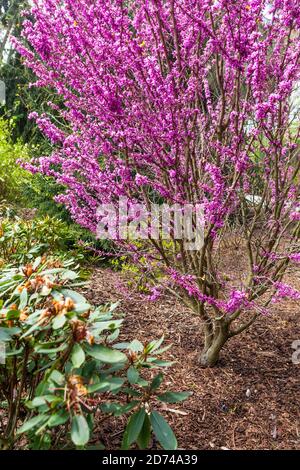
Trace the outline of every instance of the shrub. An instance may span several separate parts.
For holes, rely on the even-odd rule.
[[[91,249],[93,246],[92,236],[89,241],[81,241],[81,236],[86,237],[85,231],[74,224],[70,225],[54,217],[35,218],[30,220],[25,220],[17,216],[13,219],[0,219],[0,261],[2,264],[19,262],[22,263],[30,261],[39,255],[50,253],[58,255],[62,257],[67,254],[79,261],[85,261],[88,259],[90,262],[99,260],[99,258]]]
[[[22,169],[16,162],[19,159],[28,159],[28,147],[20,141],[13,143],[10,137],[11,132],[10,125],[2,118],[0,118],[0,199],[4,199],[11,202],[16,202],[20,203],[23,197],[23,192],[24,188],[31,178],[29,173]]]
[[[177,445],[175,436],[166,421],[156,409],[159,402],[171,403],[180,402],[188,397],[188,392],[177,393],[159,391],[164,374],[154,372],[172,364],[161,360],[159,356],[170,347],[162,347],[163,338],[144,345],[138,341],[116,343],[124,320],[113,313],[117,305],[94,307],[73,287],[78,285],[79,277],[76,271],[70,269],[71,263],[63,263],[57,260],[36,258],[33,264],[3,270],[0,282],[0,296],[2,304],[0,312],[0,341],[6,343],[6,362],[0,366],[0,390],[2,403],[1,436],[0,441],[4,448],[15,447],[19,435],[25,434],[30,447],[35,449],[59,446],[58,436],[80,448],[86,447],[93,435],[94,419],[97,412],[97,420],[131,413],[123,436],[122,447],[127,449],[135,443],[141,448],[150,446],[152,430],[163,448],[175,449]]]

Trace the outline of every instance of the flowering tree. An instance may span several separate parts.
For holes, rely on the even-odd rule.
[[[194,251],[184,250],[184,242],[171,234],[171,243],[151,238],[139,248],[129,241],[117,240],[138,264],[142,256],[148,270],[159,267],[164,284],[193,308],[204,330],[204,348],[199,358],[202,366],[213,366],[218,359],[220,350],[229,338],[243,332],[261,315],[265,313],[270,302],[280,297],[300,298],[300,293],[282,282],[287,267],[300,259],[298,240],[300,227],[299,196],[299,125],[291,98],[300,77],[300,13],[298,0],[109,0],[34,0],[34,6],[24,21],[24,43],[16,42],[16,47],[37,76],[36,87],[51,87],[60,97],[61,106],[49,104],[49,113],[30,115],[55,146],[52,155],[33,161],[28,169],[52,176],[67,189],[57,200],[66,205],[77,222],[95,232],[99,221],[99,203],[117,204],[120,196],[128,198],[129,203],[142,202],[148,209],[155,200],[172,205],[203,204],[205,223],[203,246]],[[227,272],[223,259],[236,255],[230,234],[238,234],[240,242],[240,268],[235,274]]]

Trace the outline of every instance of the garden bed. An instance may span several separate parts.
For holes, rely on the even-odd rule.
[[[90,285],[86,290],[87,297],[96,304],[111,301],[121,300],[120,311],[126,314],[123,334],[130,340],[135,337],[145,340],[165,335],[167,344],[172,342],[174,346],[167,355],[177,363],[170,369],[168,380],[172,389],[193,391],[193,396],[181,405],[169,405],[173,411],[167,412],[169,421],[177,435],[180,449],[300,449],[300,407],[299,378],[300,366],[292,363],[292,342],[300,338],[299,307],[296,302],[286,301],[273,305],[271,314],[257,322],[245,333],[232,339],[224,348],[219,365],[212,369],[201,369],[197,364],[197,351],[200,347],[199,322],[184,306],[169,296],[163,296],[156,302],[150,302],[139,294],[128,290],[125,275],[117,272],[98,268],[94,272]],[[105,429],[99,427],[100,437],[109,448],[118,448],[121,436],[119,420],[115,430],[113,420],[105,425],[110,427],[109,441],[105,442]],[[295,287],[300,287],[300,272],[290,272],[291,281]],[[111,443],[111,434],[115,437]]]

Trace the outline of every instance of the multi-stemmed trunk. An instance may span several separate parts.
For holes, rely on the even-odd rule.
[[[210,324],[204,324],[205,342],[204,347],[199,357],[199,362],[202,367],[211,367],[215,366],[219,359],[220,353],[221,350],[229,338],[230,337],[228,324],[224,321],[220,320],[216,321],[214,325]]]

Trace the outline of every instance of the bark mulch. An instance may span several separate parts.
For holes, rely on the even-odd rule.
[[[128,291],[125,275],[106,268],[96,268],[89,286],[85,290],[85,294],[95,304],[121,300],[119,311],[126,313],[123,331],[123,339],[130,340],[135,338],[145,341],[165,335],[165,344],[172,343],[173,347],[165,356],[177,361],[167,374],[166,384],[168,389],[176,391],[190,390],[194,394],[185,402],[178,405],[169,405],[164,411],[177,436],[179,448],[186,449],[300,449],[300,366],[292,363],[292,341],[300,339],[299,303],[287,301],[272,305],[272,314],[259,319],[247,332],[230,340],[225,347],[219,365],[212,369],[201,369],[197,363],[197,355],[201,348],[201,335],[199,321],[188,309],[172,297],[166,295],[153,303],[136,293]],[[121,435],[119,422],[106,424],[110,442],[104,442],[109,448],[118,447]],[[300,273],[293,274],[293,284],[300,286]],[[99,428],[100,438],[105,441],[105,428]]]

